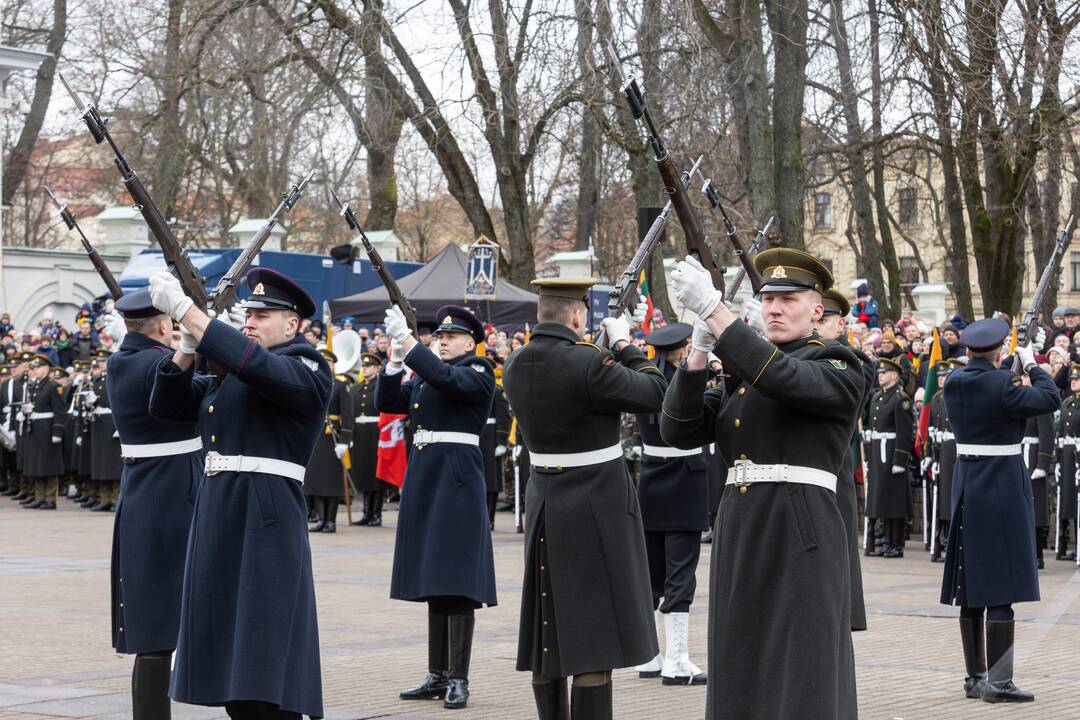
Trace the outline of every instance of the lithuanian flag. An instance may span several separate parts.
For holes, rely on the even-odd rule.
[[[648,310],[644,321],[641,326],[641,331],[646,335],[650,333],[652,329],[651,325],[654,306],[645,269],[642,269],[639,280],[639,293],[644,296]]]
[[[924,388],[923,404],[920,411],[915,443],[916,452],[921,458],[925,455],[929,429],[929,421],[931,409],[931,402],[938,390],[938,374],[934,367],[943,357],[942,347],[938,329],[934,327],[933,334],[933,341],[930,355],[928,360],[927,373]]]

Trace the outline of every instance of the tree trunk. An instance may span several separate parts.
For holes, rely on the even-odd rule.
[[[366,126],[369,142],[365,143],[369,198],[369,211],[364,221],[365,228],[376,230],[393,230],[398,206],[395,154],[405,119],[390,93],[385,80],[385,64],[372,60],[380,53],[377,17],[369,13],[381,13],[383,0],[367,0],[361,42],[365,59],[365,98]]]
[[[180,102],[182,70],[180,66],[181,22],[185,2],[181,0],[168,0],[164,45],[164,63],[159,83],[161,102],[159,111],[161,135],[154,174],[153,189],[155,200],[166,220],[171,220],[178,212],[177,201],[187,162],[187,142],[181,122]]]
[[[577,55],[583,78],[583,93],[587,99],[581,113],[579,173],[579,182],[576,207],[576,218],[574,250],[579,251],[587,250],[595,233],[600,181],[598,170],[600,147],[600,135],[598,126],[591,107],[599,102],[600,85],[597,81],[593,55],[593,17],[591,0],[575,0],[575,13],[578,19]]]
[[[50,54],[42,62],[37,71],[33,97],[29,113],[18,138],[5,161],[2,182],[3,195],[0,199],[0,205],[7,206],[11,204],[14,194],[22,183],[29,165],[32,152],[41,131],[50,101],[56,68],[65,40],[66,33],[67,7],[66,0],[53,0],[53,24],[46,43],[46,51]]]
[[[783,246],[805,249],[804,227],[805,217],[805,179],[801,141],[806,77],[807,52],[808,0],[766,0],[766,14],[772,35],[773,49],[774,84],[772,103],[774,169],[773,173],[778,211],[777,219]]]

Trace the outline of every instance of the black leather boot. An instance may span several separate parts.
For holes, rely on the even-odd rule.
[[[612,685],[609,679],[607,683],[600,685],[581,686],[574,682],[571,692],[571,719],[576,720],[612,720],[613,716]]]
[[[475,617],[468,615],[449,615],[449,682],[444,701],[444,707],[448,709],[460,709],[466,707],[469,694],[468,678],[475,621]]]
[[[368,521],[368,526],[379,527],[382,525],[381,515],[384,502],[384,491],[380,490],[373,493],[372,511]]]
[[[1015,621],[998,622],[987,620],[986,625],[986,640],[988,671],[986,684],[982,697],[984,701],[992,703],[1007,702],[1030,702],[1034,700],[1034,695],[1016,687],[1013,681],[1014,631]]]
[[[316,517],[317,521],[315,525],[309,528],[309,532],[323,532],[327,523],[325,499],[316,496],[313,500],[313,508],[315,508]],[[308,522],[311,522],[310,517]]]
[[[565,677],[553,681],[538,683],[534,681],[532,686],[537,710],[538,720],[570,720],[568,702],[567,681]]]
[[[169,695],[171,653],[136,655],[132,677],[132,696],[133,720],[169,720],[171,711]]]
[[[984,690],[986,677],[986,660],[984,626],[983,618],[968,618],[960,617],[961,638],[965,661],[966,675],[964,686],[966,697],[973,699],[980,699]]]
[[[350,522],[350,525],[357,526],[363,526],[367,525],[371,515],[372,493],[368,492],[364,492],[362,505],[363,507],[361,515],[358,519]]]
[[[427,676],[419,686],[400,692],[399,697],[403,700],[420,700],[444,698],[449,683],[447,673],[449,665],[448,646],[448,615],[429,612],[428,649],[429,658],[428,663],[429,672]]]
[[[325,500],[326,516],[325,525],[322,532],[327,533],[336,533],[336,519],[338,510],[339,502],[338,498],[329,498]]]

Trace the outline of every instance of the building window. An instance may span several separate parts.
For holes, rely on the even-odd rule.
[[[909,256],[898,257],[899,263],[900,280],[902,285],[915,285],[919,283],[919,266],[915,257]]]
[[[814,229],[830,229],[832,226],[832,217],[831,194],[826,192],[816,192],[814,198]]]
[[[1069,290],[1075,292],[1080,290],[1080,252],[1072,251],[1070,257]]]
[[[899,222],[901,226],[913,226],[918,224],[918,218],[917,195],[915,188],[908,187],[899,189],[898,193],[899,203]]]

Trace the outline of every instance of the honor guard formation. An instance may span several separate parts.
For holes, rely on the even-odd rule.
[[[113,512],[110,588],[112,648],[132,656],[131,707],[135,720],[168,720],[175,702],[221,708],[234,720],[293,720],[324,717],[322,664],[337,656],[321,653],[312,546],[334,542],[324,534],[378,532],[390,507],[394,538],[388,599],[425,604],[427,657],[410,657],[400,688],[361,686],[418,717],[430,701],[452,710],[467,709],[471,693],[491,692],[470,662],[487,640],[488,609],[517,590],[496,583],[495,516],[511,508],[522,539],[516,658],[522,692],[531,687],[538,720],[611,720],[615,713],[614,669],[633,668],[623,681],[702,700],[695,716],[715,720],[854,720],[859,717],[853,632],[875,630],[864,601],[862,568],[916,555],[941,570],[940,604],[956,608],[964,667],[956,667],[952,696],[994,703],[1034,701],[1017,683],[1015,604],[1040,600],[1039,571],[1052,559],[1077,564],[1080,454],[1080,310],[1060,308],[1044,323],[1039,311],[1064,249],[1064,232],[1021,321],[1000,314],[968,323],[960,315],[934,327],[908,313],[896,322],[883,319],[865,284],[850,302],[823,258],[757,237],[749,249],[727,221],[740,268],[731,282],[706,237],[659,137],[639,88],[631,79],[623,85],[635,117],[644,118],[670,200],[607,295],[607,313],[594,309],[596,277],[550,277],[533,280],[535,315],[493,324],[487,306],[429,302],[418,313],[346,205],[330,192],[382,284],[378,323],[322,313],[302,281],[255,261],[281,213],[294,206],[313,174],[297,183],[214,288],[207,287],[90,104],[81,115],[98,143],[107,138],[128,190],[159,244],[162,266],[142,288],[123,290],[104,264],[94,263],[114,298],[81,309],[75,334],[48,315],[29,330],[0,317],[0,493],[29,511],[55,511],[64,500],[92,512]],[[672,208],[686,236],[666,285],[683,321],[668,323],[647,297],[646,270]],[[699,598],[696,577],[707,546],[707,599]],[[691,637],[706,638],[707,658],[691,657]],[[356,248],[334,249],[351,264]]]
[[[379,527],[388,502],[397,509],[390,598],[427,604],[427,659],[416,658],[417,685],[399,690],[400,701],[439,700],[446,709],[465,708],[478,679],[469,673],[479,609],[498,604],[492,543],[495,514],[516,504],[525,539],[516,668],[529,674],[539,720],[613,718],[614,669],[634,668],[639,682],[706,687],[704,714],[709,719],[858,717],[852,632],[869,630],[860,564],[900,558],[918,546],[942,569],[940,603],[958,607],[965,697],[992,702],[1033,701],[1014,681],[1015,603],[1036,601],[1047,548],[1055,560],[1076,563],[1080,363],[1070,361],[1078,312],[1065,309],[1020,345],[1006,317],[927,328],[921,320],[878,321],[865,295],[853,307],[820,259],[793,249],[769,248],[753,256],[762,281],[748,314],[735,314],[695,256],[676,263],[670,289],[694,322],[651,321],[644,296],[589,328],[589,277],[536,279],[537,321],[526,333],[501,331],[464,306],[446,305],[414,324],[396,303],[377,327],[311,322],[317,307],[300,284],[274,270],[256,267],[245,274],[246,299],[214,313],[203,310],[167,270],[85,318],[62,358],[48,342],[51,320],[25,335],[6,324],[0,395],[3,494],[30,510],[55,510],[62,497],[93,512],[114,512],[111,570],[112,646],[132,656],[132,712],[137,720],[169,718],[173,701],[222,707],[232,719],[323,716],[320,644],[310,545],[315,533],[335,533],[343,504],[354,526]],[[698,609],[696,573],[703,545],[710,545],[709,604]],[[691,632],[708,636],[708,674],[690,656]]]

